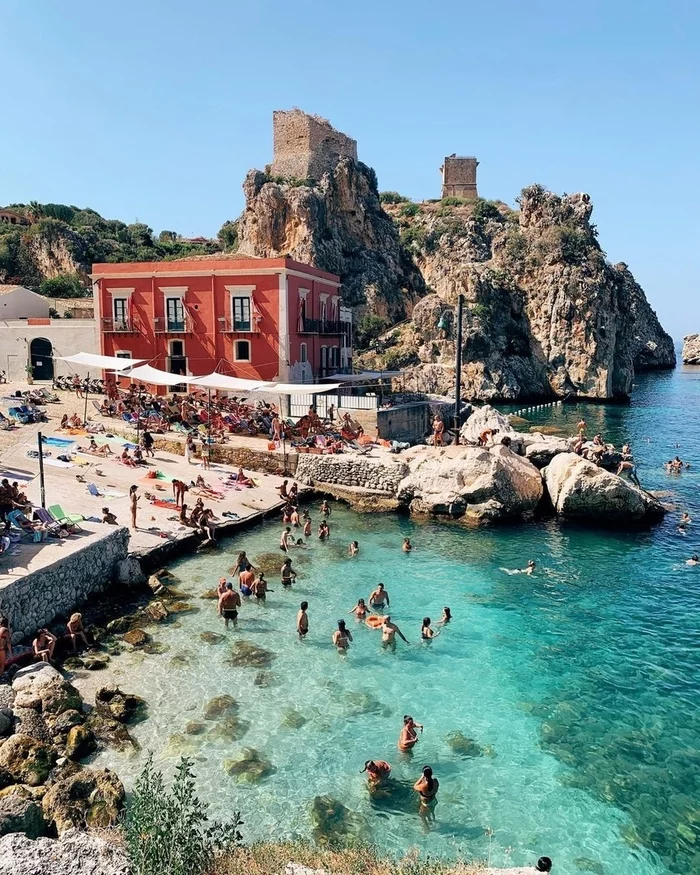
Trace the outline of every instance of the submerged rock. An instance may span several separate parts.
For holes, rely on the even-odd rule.
[[[205,591],[202,595],[200,595],[199,599],[210,600],[218,600],[219,594],[216,588]]]
[[[42,805],[46,819],[53,824],[59,835],[71,828],[84,829],[95,827],[106,828],[117,824],[124,801],[125,795],[124,787],[115,773],[107,769],[97,770],[82,769],[76,773],[53,784],[43,798]]]
[[[347,840],[359,835],[362,829],[362,823],[359,818],[338,800],[328,795],[314,797],[311,810],[314,840],[320,844],[344,844]]]
[[[177,669],[186,667],[191,664],[191,657],[187,652],[181,651],[172,656],[170,660],[170,667]]]
[[[144,645],[140,649],[145,653],[149,655],[162,655],[170,650],[170,646],[162,642],[153,640]]]
[[[169,736],[168,742],[164,751],[167,756],[172,757],[188,756],[197,752],[203,740],[183,733],[174,733]]]
[[[288,728],[297,729],[303,727],[308,722],[306,717],[299,712],[293,709],[290,709],[286,711],[282,721],[282,726]]]
[[[87,653],[82,658],[83,666],[86,670],[93,671],[97,671],[106,668],[110,660],[110,656],[105,653]]]
[[[123,640],[127,643],[135,647],[142,646],[150,641],[150,637],[144,630],[136,628],[126,632],[123,636]]]
[[[107,746],[123,751],[138,749],[138,744],[132,737],[124,724],[113,718],[99,713],[94,709],[88,716],[86,724],[91,729],[98,741]]]
[[[272,763],[257,750],[253,748],[245,748],[239,757],[224,760],[224,770],[231,776],[235,777],[237,781],[242,782],[255,783],[273,774],[276,770]]]
[[[200,633],[200,640],[204,643],[212,645],[216,645],[221,643],[225,640],[225,636],[219,633],[208,631]]]
[[[208,737],[215,740],[230,742],[236,741],[243,737],[248,731],[250,727],[250,723],[235,716],[231,715],[225,717],[212,728],[208,733]]]
[[[494,755],[493,748],[487,747],[483,747],[473,740],[457,730],[450,733],[446,736],[446,742],[453,752],[462,757],[469,758],[481,757],[486,755],[490,756]]]
[[[199,612],[200,608],[196,607],[185,601],[175,601],[168,604],[167,609],[170,614],[196,613]]]
[[[256,674],[254,681],[254,686],[267,688],[275,686],[279,683],[277,679],[270,671],[261,671]]]
[[[232,649],[231,654],[227,661],[231,666],[243,666],[263,668],[269,667],[275,658],[275,654],[246,640],[242,640],[235,643]]]
[[[206,732],[207,728],[206,724],[201,722],[195,721],[189,721],[186,725],[184,730],[187,735],[198,735],[202,734]]]
[[[214,720],[220,717],[236,713],[238,709],[238,705],[235,699],[227,694],[222,694],[210,700],[205,706],[203,710],[203,715],[206,720]]]
[[[95,709],[100,714],[114,719],[122,723],[128,723],[144,717],[147,707],[146,701],[142,698],[133,694],[125,693],[116,686],[106,686],[99,689],[95,695]]]
[[[358,716],[366,714],[371,714],[382,713],[385,707],[381,701],[372,693],[362,691],[357,692],[350,692],[345,695],[343,699],[345,712],[347,716]]]

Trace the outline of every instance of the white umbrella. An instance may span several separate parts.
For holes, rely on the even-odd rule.
[[[184,383],[188,383],[190,378],[184,375],[179,375],[159,370],[149,365],[141,365],[134,368],[123,376],[150,384],[159,385],[172,386]]]

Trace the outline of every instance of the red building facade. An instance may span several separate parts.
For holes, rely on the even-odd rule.
[[[92,275],[96,315],[99,321],[102,354],[147,359],[150,366],[173,373],[199,376],[216,370],[233,376],[268,381],[309,382],[350,367],[350,337],[349,310],[342,308],[339,277],[286,258],[223,258],[146,263],[94,264]]]

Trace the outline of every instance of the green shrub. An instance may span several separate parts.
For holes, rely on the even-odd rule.
[[[409,198],[395,191],[385,191],[379,193],[379,198],[380,202],[385,203],[392,204],[405,203],[409,202]]]
[[[479,198],[473,204],[472,216],[476,221],[483,222],[492,219],[501,220],[502,216],[496,205],[491,201]]]
[[[453,196],[449,196],[441,199],[442,205],[447,206],[460,206],[469,204],[471,201],[466,199]]]
[[[47,297],[58,298],[69,298],[82,297],[86,296],[87,289],[77,273],[71,274],[62,274],[54,278],[44,280],[39,287],[39,293]]]
[[[368,349],[371,343],[375,340],[385,331],[388,326],[384,319],[374,314],[367,314],[361,318],[355,327],[355,343],[358,349]]]
[[[574,263],[579,262],[587,257],[589,250],[589,240],[585,232],[575,227],[563,226],[560,230],[560,243],[562,260],[569,263]]]
[[[413,225],[401,229],[400,234],[400,240],[403,246],[414,251],[420,251],[427,237],[427,233],[424,227]]]
[[[225,824],[207,819],[207,806],[196,797],[192,761],[182,758],[170,790],[165,786],[162,773],[156,770],[150,754],[145,767],[137,781],[127,809],[124,825],[124,833],[133,875],[202,875],[212,866],[216,853],[224,848],[242,843],[242,836],[239,830],[242,821],[239,813],[234,813],[231,821]]]
[[[399,210],[399,215],[403,217],[412,217],[416,215],[420,212],[420,208],[417,204],[408,202],[401,206]]]
[[[419,358],[415,350],[397,349],[390,349],[383,357],[384,369],[389,370],[398,370],[419,363]]]

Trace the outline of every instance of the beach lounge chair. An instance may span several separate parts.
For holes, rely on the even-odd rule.
[[[33,530],[25,528],[21,525],[20,517],[25,517],[21,510],[15,510],[6,514],[6,518],[20,535],[30,541],[37,543],[45,539],[47,533],[41,530]]]
[[[23,404],[17,408],[20,412],[29,417],[30,421],[37,422],[41,421],[42,419],[46,419],[46,413],[43,409],[35,407],[31,407],[26,404]]]
[[[47,526],[49,531],[58,533],[63,528],[69,528],[63,526],[51,515],[47,509],[38,507],[40,508],[34,508],[33,517]]]
[[[48,511],[54,519],[62,525],[70,526],[73,525],[78,531],[82,531],[82,527],[80,527],[79,522],[84,520],[84,516],[80,514],[66,514],[60,505],[56,504],[49,507]]]
[[[13,407],[8,409],[8,416],[12,419],[21,424],[27,424],[31,422],[32,418],[21,412],[20,408]]]
[[[55,393],[49,392],[46,388],[42,388],[38,391],[43,397],[45,401],[50,403],[54,403],[61,402],[59,398]]]

